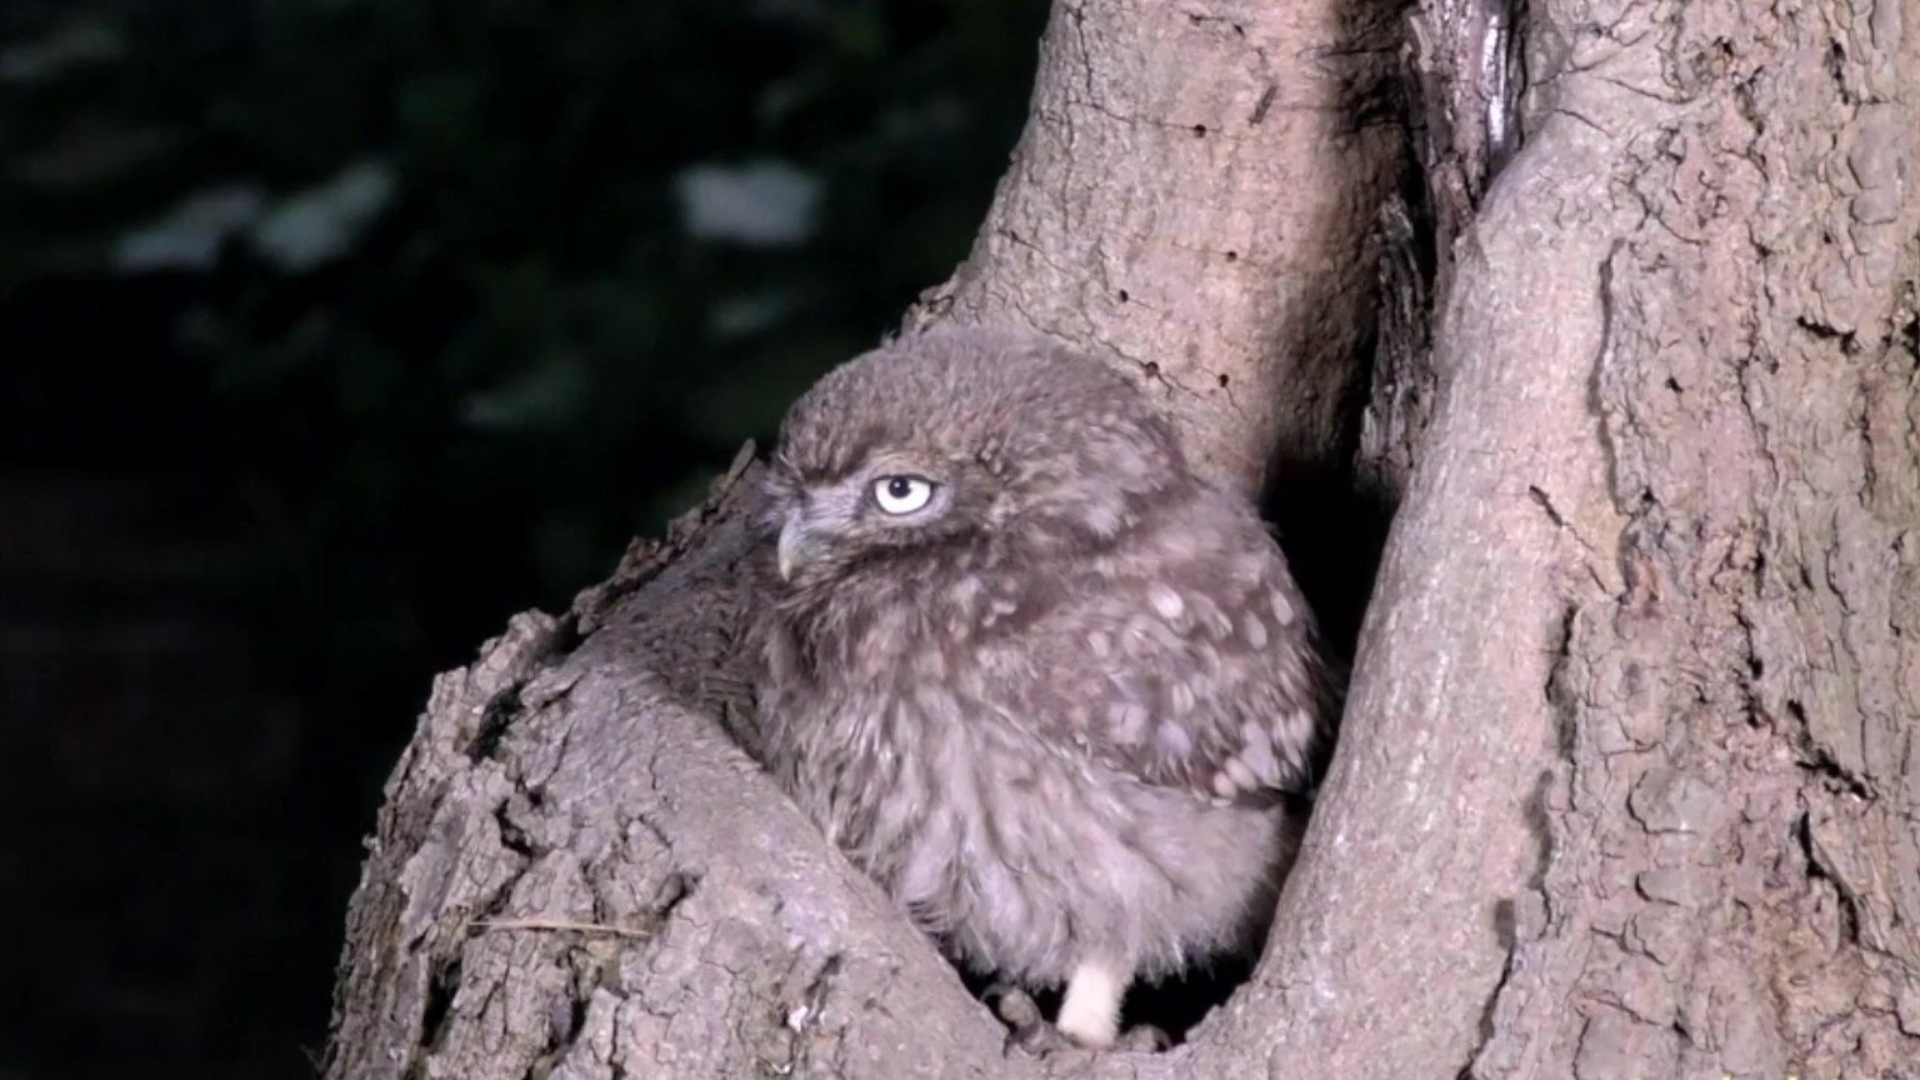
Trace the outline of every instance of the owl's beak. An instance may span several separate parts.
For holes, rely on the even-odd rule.
[[[819,546],[818,538],[802,515],[796,513],[789,515],[783,524],[778,540],[777,551],[778,571],[783,581],[790,581],[796,569],[815,554]]]

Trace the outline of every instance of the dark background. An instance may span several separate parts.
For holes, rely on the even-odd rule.
[[[384,781],[437,671],[460,664],[516,610],[561,607],[605,573],[631,534],[658,531],[750,437],[767,438],[791,397],[829,365],[869,345],[963,256],[1021,124],[1045,0],[0,0],[0,822],[0,1079],[306,1077],[322,1041],[345,904]]]

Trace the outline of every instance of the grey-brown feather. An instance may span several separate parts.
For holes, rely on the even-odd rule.
[[[1330,692],[1310,613],[1273,538],[1244,499],[1206,483],[1187,465],[1174,432],[1136,387],[1100,362],[1029,335],[971,330],[930,335],[858,357],[826,376],[787,416],[766,494],[769,528],[819,518],[808,559],[782,581],[771,569],[760,688],[765,763],[823,831],[968,964],[1036,984],[1057,984],[1090,957],[1154,978],[1254,940],[1270,913],[1291,843],[1283,792],[1303,791],[1329,721]],[[877,480],[907,473],[940,484],[939,511],[907,522],[889,518],[864,497]]]

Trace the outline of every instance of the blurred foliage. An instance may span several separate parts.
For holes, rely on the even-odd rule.
[[[17,385],[8,450],[14,459],[96,459],[143,435],[138,457],[233,471],[252,513],[271,527],[277,587],[326,611],[354,639],[382,641],[435,605],[478,606],[488,622],[534,602],[554,608],[608,567],[628,535],[659,528],[749,436],[767,437],[790,399],[828,365],[874,342],[919,290],[942,280],[965,251],[1019,129],[1044,4],[1033,0],[151,0],[9,0],[3,80],[0,284]],[[703,189],[722,208],[696,221]],[[773,218],[774,232],[726,216]]]
[[[1033,0],[255,0],[170,0],[87,5],[28,1],[13,12],[0,73],[10,105],[0,122],[9,239],[0,255],[0,293],[15,295],[35,279],[186,278],[161,284],[187,301],[146,333],[163,334],[175,378],[205,382],[291,543],[330,543],[396,516],[437,520],[436,506],[488,504],[496,527],[524,529],[545,601],[556,602],[636,527],[651,527],[697,492],[697,479],[747,437],[768,433],[790,397],[833,361],[872,342],[917,290],[940,281],[964,252],[1019,126],[1043,6]],[[774,163],[818,203],[797,228],[777,236],[695,234],[686,205],[702,174]]]
[[[244,522],[246,569],[276,669],[266,674],[317,718],[307,754],[310,848],[328,892],[303,950],[329,960],[374,797],[435,670],[460,662],[515,609],[556,608],[609,569],[623,544],[693,501],[746,437],[768,437],[789,400],[829,365],[875,342],[918,291],[941,281],[965,253],[1021,124],[1046,3],[1023,0],[6,0],[0,23],[0,454],[16,469],[193,475],[220,513]],[[322,1000],[326,973],[314,970],[300,1001]]]

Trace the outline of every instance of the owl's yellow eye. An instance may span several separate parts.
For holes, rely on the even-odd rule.
[[[890,515],[904,515],[923,509],[930,501],[934,491],[934,483],[918,476],[895,475],[881,478],[874,483],[872,489],[874,501],[882,511]]]

